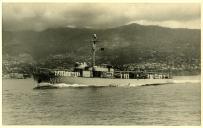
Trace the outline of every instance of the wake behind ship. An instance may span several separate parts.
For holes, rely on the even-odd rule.
[[[120,70],[113,67],[112,65],[108,64],[95,65],[95,58],[97,49],[96,47],[96,43],[98,42],[96,34],[94,34],[93,33],[91,43],[92,41],[92,50],[91,48],[92,55],[92,59],[91,66],[90,66],[85,62],[76,62],[73,71],[67,70],[50,69],[44,68],[36,68],[33,74],[34,79],[38,82],[36,89],[58,88],[53,84],[62,83],[76,85],[100,86],[130,86],[149,85],[153,85],[170,83],[171,81],[172,76],[170,70],[164,71],[166,72],[155,70],[148,70],[140,69],[140,68],[129,71],[130,70]]]

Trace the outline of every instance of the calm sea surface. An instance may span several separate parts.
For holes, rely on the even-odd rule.
[[[94,87],[78,88],[67,88],[43,90],[32,90],[36,83],[32,79],[18,80],[3,79],[3,124],[6,125],[75,125],[200,125],[201,106],[201,87],[200,83],[184,83],[153,86],[127,87],[102,87],[98,88]]]

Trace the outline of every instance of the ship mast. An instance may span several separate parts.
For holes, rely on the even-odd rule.
[[[93,34],[92,37],[92,42],[91,40],[92,44],[92,67],[96,66],[95,65],[95,61],[96,47],[97,38],[96,34]]]

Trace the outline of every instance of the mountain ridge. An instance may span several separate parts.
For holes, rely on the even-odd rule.
[[[98,42],[98,47],[103,47],[105,48],[104,52],[97,51],[98,62],[108,61],[111,63],[116,60],[113,56],[118,56],[117,59],[121,62],[113,62],[121,64],[132,63],[137,63],[142,57],[141,61],[146,61],[150,59],[154,59],[154,61],[160,60],[164,61],[164,59],[168,56],[171,58],[175,57],[184,58],[184,60],[196,59],[200,59],[200,42],[201,40],[200,29],[173,28],[169,28],[158,26],[151,25],[147,26],[134,23],[132,24],[126,25],[114,28],[102,29],[78,28],[51,28],[44,30],[40,32],[32,31],[20,31],[16,32],[3,30],[3,34],[2,36],[3,40],[2,44],[3,52],[3,58],[5,58],[5,55],[13,56],[17,56],[25,53],[31,55],[36,61],[40,61],[52,55],[63,54],[75,54],[75,57],[80,56],[89,56],[91,53],[91,44],[90,42],[92,33],[96,33],[100,42]]]

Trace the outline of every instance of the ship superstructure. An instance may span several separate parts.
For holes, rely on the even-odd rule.
[[[123,84],[127,82],[129,84],[134,83],[132,84],[138,83],[138,80],[142,81],[142,83],[153,84],[155,84],[159,81],[155,80],[153,82],[153,79],[162,79],[162,83],[166,83],[169,81],[166,79],[171,79],[172,77],[171,73],[167,72],[163,73],[163,72],[152,71],[140,70],[142,69],[131,71],[125,71],[127,70],[122,71],[114,68],[112,65],[108,64],[104,64],[96,65],[96,60],[95,58],[97,49],[96,44],[98,42],[97,35],[93,34],[91,39],[92,47],[91,46],[92,60],[91,65],[89,65],[85,62],[76,62],[75,66],[73,71],[65,70],[41,69],[40,68],[33,73],[34,78],[39,82],[37,83],[45,82],[54,83],[58,83],[79,84],[89,84],[94,85],[103,84],[107,85],[111,84],[118,85],[121,83]],[[107,79],[112,79],[110,80]]]

